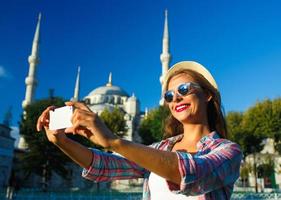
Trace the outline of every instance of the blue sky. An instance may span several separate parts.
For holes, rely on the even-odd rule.
[[[68,99],[72,97],[74,89],[77,67],[81,65],[81,97],[85,96],[95,88],[106,84],[109,72],[113,73],[113,84],[121,87],[130,94],[134,93],[140,101],[142,110],[146,107],[153,108],[157,106],[160,98],[160,87],[159,78],[161,71],[160,54],[162,50],[162,38],[164,22],[164,11],[167,7],[169,15],[170,52],[172,56],[171,64],[184,60],[196,60],[208,68],[216,79],[221,92],[223,104],[226,111],[244,111],[259,100],[280,97],[281,89],[281,1],[275,0],[264,1],[250,0],[227,1],[217,0],[202,1],[194,0],[153,0],[138,1],[134,0],[83,0],[79,1],[63,0],[59,1],[51,0],[46,1],[26,0],[0,0],[0,88],[1,94],[0,121],[3,121],[4,113],[12,106],[13,117],[12,126],[17,126],[22,111],[21,104],[25,94],[25,87],[24,80],[27,75],[29,66],[27,59],[31,52],[32,42],[39,12],[42,13],[41,27],[40,60],[37,70],[38,87],[36,89],[35,100],[47,97],[49,88],[55,88],[55,95]]]

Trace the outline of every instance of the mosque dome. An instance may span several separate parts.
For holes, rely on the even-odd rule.
[[[108,83],[104,86],[99,87],[93,90],[84,98],[85,102],[93,107],[92,110],[99,110],[102,108],[94,108],[93,105],[103,104],[120,105],[124,104],[127,100],[129,96],[123,89],[117,86],[112,85],[112,75],[110,72]]]
[[[105,85],[107,86],[102,86],[97,88],[90,92],[88,96],[103,95],[113,95],[124,96],[128,97],[128,94],[121,88],[117,86],[109,85],[111,86]]]

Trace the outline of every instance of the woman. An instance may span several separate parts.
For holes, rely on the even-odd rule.
[[[216,82],[208,70],[198,63],[189,61],[185,61],[176,64],[168,71],[164,79],[164,93],[165,105],[169,108],[171,115],[166,122],[166,132],[165,139],[148,147],[118,138],[106,127],[99,117],[83,104],[78,102],[67,102],[66,105],[71,105],[75,107],[72,119],[73,127],[62,130],[52,131],[48,130],[49,113],[54,107],[47,108],[38,119],[37,126],[38,131],[44,127],[49,140],[56,145],[67,155],[83,168],[83,176],[94,181],[106,181],[144,177],[144,186],[143,199],[217,199],[230,199],[234,184],[239,176],[239,170],[242,154],[238,145],[226,139],[227,130],[221,108],[220,96]],[[123,156],[105,153],[95,149],[91,150],[66,137],[66,133],[80,134],[94,143]]]

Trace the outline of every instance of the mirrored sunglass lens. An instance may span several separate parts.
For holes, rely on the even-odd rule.
[[[189,89],[188,84],[183,84],[179,86],[178,89],[179,94],[184,95],[186,95],[189,91]]]
[[[172,102],[173,98],[173,92],[171,91],[167,91],[164,96],[165,101],[168,102]]]

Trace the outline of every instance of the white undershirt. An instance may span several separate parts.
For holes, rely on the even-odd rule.
[[[152,200],[193,200],[197,200],[198,198],[194,196],[187,196],[180,194],[176,194],[170,191],[168,187],[167,181],[163,178],[151,172],[149,177],[148,184],[150,189],[151,199]]]

